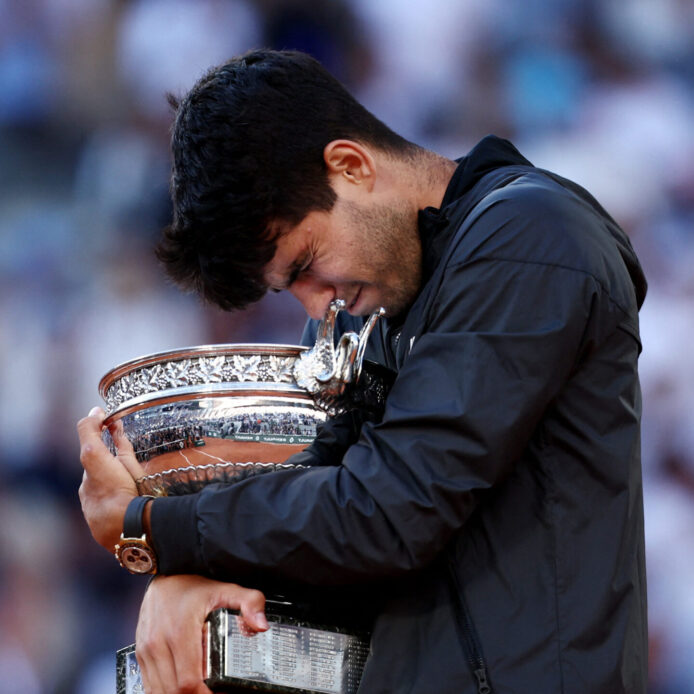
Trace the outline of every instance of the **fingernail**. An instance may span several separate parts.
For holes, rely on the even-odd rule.
[[[254,620],[258,628],[264,630],[269,628],[269,625],[265,615],[263,612],[259,612],[254,615]]]
[[[102,411],[100,407],[96,406],[90,410],[89,415],[90,416],[95,416],[100,415]]]

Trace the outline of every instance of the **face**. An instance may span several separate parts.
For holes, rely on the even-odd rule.
[[[388,315],[395,316],[410,306],[418,292],[421,276],[421,252],[416,213],[406,206],[398,207],[375,204],[367,205],[339,198],[330,212],[311,212],[299,225],[286,229],[280,225],[276,253],[266,269],[265,279],[273,290],[288,289],[301,303],[311,318],[322,318],[330,302],[335,299],[343,299],[350,315],[368,315],[383,305]]]

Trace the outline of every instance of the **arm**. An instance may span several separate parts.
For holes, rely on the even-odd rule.
[[[405,361],[389,397],[383,422],[363,426],[359,441],[348,450],[340,466],[271,474],[226,488],[211,487],[191,497],[157,499],[152,505],[152,534],[163,572],[197,572],[217,577],[232,576],[250,580],[261,574],[328,585],[355,583],[397,575],[426,565],[441,551],[454,532],[461,528],[483,494],[506,475],[528,442],[541,415],[570,374],[579,353],[593,303],[599,291],[593,279],[583,273],[547,265],[483,260],[451,267],[435,298],[426,329]]]

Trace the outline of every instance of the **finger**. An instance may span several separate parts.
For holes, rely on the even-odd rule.
[[[156,691],[155,687],[159,687],[158,682],[152,680],[147,669],[143,667],[143,663],[138,659],[138,664],[140,671],[140,677],[143,689],[146,694],[151,694]]]
[[[168,694],[179,691],[176,680],[176,669],[173,657],[170,650],[165,646],[154,649],[142,648],[137,643],[136,648],[136,655],[140,668],[142,681],[146,694]]]
[[[269,627],[265,613],[265,596],[261,591],[244,588],[240,586],[233,586],[233,592],[242,618],[247,628],[252,632],[266,631]]]
[[[150,662],[147,653],[147,639],[145,635],[146,628],[149,624],[147,616],[149,612],[147,608],[147,593],[140,607],[140,612],[135,635],[136,658],[139,666],[141,680],[145,694],[153,694],[162,690],[157,671],[155,667],[150,667]]]
[[[84,469],[80,498],[84,499],[89,496],[95,495],[99,497],[111,496],[118,491],[125,492],[133,495],[137,494],[136,485],[131,474],[118,459],[114,457],[98,436],[94,438],[88,429],[89,423],[84,424],[85,420],[81,420],[80,424],[82,431],[81,435],[82,439],[80,454],[80,461]]]
[[[176,676],[176,667],[173,653],[164,639],[153,641],[144,636],[138,627],[136,634],[136,656],[140,669],[143,683],[146,694],[167,694],[179,691]]]
[[[88,492],[87,489],[89,483],[89,479],[86,470],[84,470],[82,478],[81,483],[78,489],[78,495],[83,512],[87,501]]]
[[[97,406],[94,406],[90,411],[88,416],[92,416],[100,418],[103,421],[105,418],[105,412],[101,407]]]
[[[245,637],[252,637],[259,633],[258,631],[249,627],[242,616],[240,614],[234,615],[235,619],[235,623],[238,630],[241,635]]]
[[[125,432],[122,419],[118,419],[118,420],[111,422],[108,426],[110,432],[119,454],[136,456],[132,445]]]
[[[87,475],[87,481],[95,488],[103,487],[113,490],[116,486],[136,493],[132,472],[124,466],[122,462],[114,457],[102,439],[101,434],[105,413],[99,408],[93,408],[89,415],[78,422],[77,427],[81,447],[80,452],[80,460]]]
[[[103,412],[97,408],[93,408],[89,415],[78,422],[77,426],[77,430],[81,447],[80,450],[80,459],[86,471],[91,472],[99,464],[99,460],[105,453],[110,456],[108,449],[102,440],[101,435],[103,420]]]
[[[171,644],[173,648],[172,659],[175,669],[175,674],[178,691],[197,694],[206,694],[210,691],[203,682],[203,632],[201,628],[199,638],[195,638],[189,633],[183,638]]]
[[[109,431],[112,437],[117,450],[117,457],[135,480],[139,479],[147,474],[144,469],[137,460],[135,452],[131,442],[125,433],[122,420],[119,419],[109,425]]]

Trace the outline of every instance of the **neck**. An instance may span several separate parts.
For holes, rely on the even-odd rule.
[[[410,161],[405,164],[407,171],[404,181],[412,200],[416,203],[418,211],[427,207],[434,207],[439,208],[451,178],[457,167],[456,162],[428,150],[422,150]]]
[[[415,215],[421,210],[427,207],[440,207],[446,190],[458,163],[423,148],[418,148],[404,156],[393,156],[377,150],[372,150],[377,169],[376,192],[390,201],[394,199],[405,201]]]

